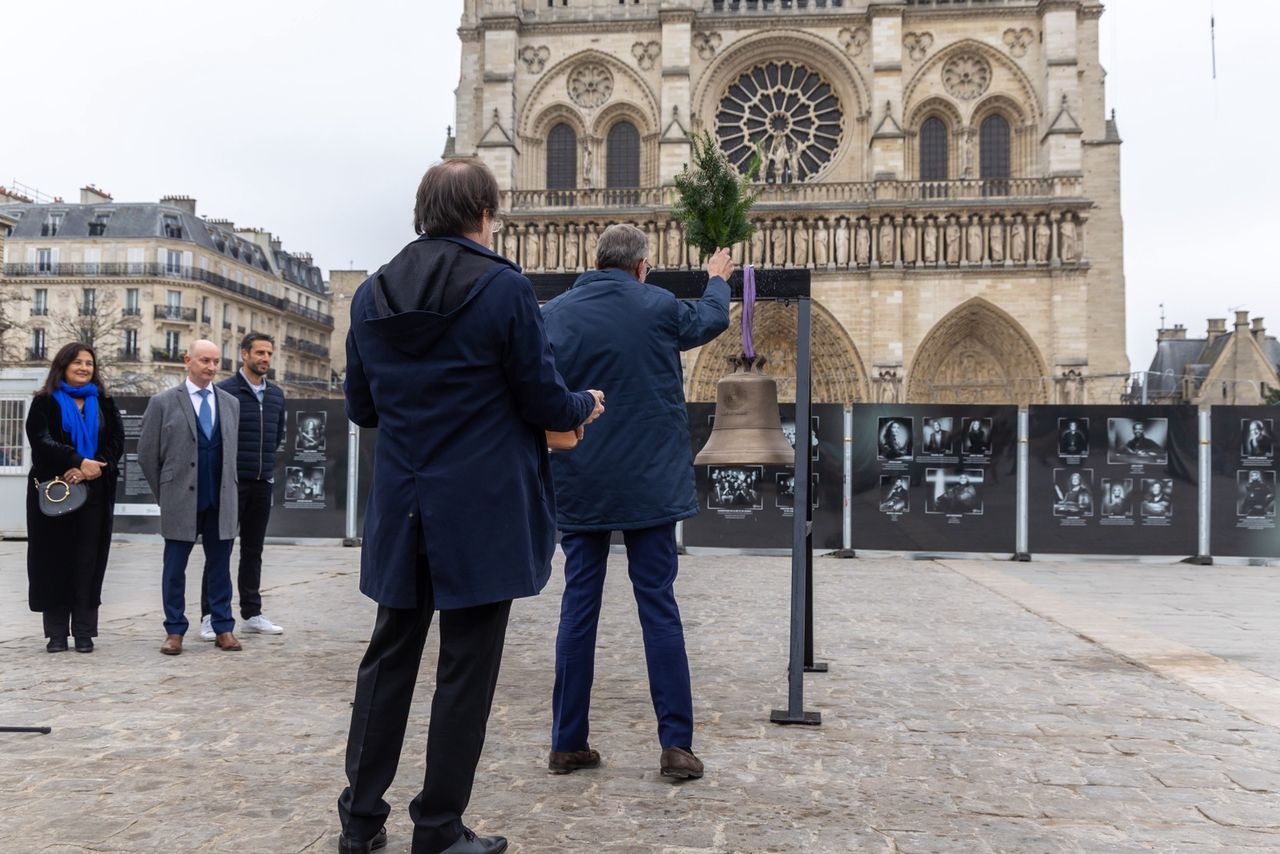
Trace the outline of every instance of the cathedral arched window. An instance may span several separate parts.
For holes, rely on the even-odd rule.
[[[1010,146],[1010,130],[1008,121],[1001,114],[992,114],[985,118],[980,124],[979,141],[980,178],[984,181],[984,195],[1006,195],[1008,190],[1007,180],[1010,176],[1011,167]]]
[[[923,181],[944,181],[948,179],[948,131],[944,122],[936,116],[931,116],[924,121],[919,131],[919,178]]]
[[[631,188],[640,186],[640,136],[634,124],[626,120],[615,123],[608,131],[607,142],[606,186],[610,188]]]
[[[559,122],[551,128],[547,137],[547,159],[546,188],[551,189],[574,189],[577,184],[577,135],[573,128],[564,122]]]

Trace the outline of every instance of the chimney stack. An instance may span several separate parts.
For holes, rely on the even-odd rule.
[[[80,188],[80,204],[104,204],[113,202],[113,197],[108,193],[90,184]]]
[[[1171,328],[1163,328],[1158,330],[1158,342],[1170,340],[1186,340],[1186,329],[1184,325],[1180,324],[1176,324]]]
[[[176,207],[193,216],[196,214],[196,199],[187,196],[173,195],[167,195],[160,198],[160,204]]]
[[[0,204],[16,203],[29,204],[33,203],[32,199],[14,190],[0,186]]]
[[[1234,327],[1236,332],[1248,332],[1250,325],[1248,310],[1240,310],[1235,312],[1235,320]]]
[[[1252,333],[1259,344],[1265,344],[1266,336],[1266,331],[1264,323],[1264,318],[1260,317],[1255,317],[1252,321]]]
[[[1212,318],[1208,320],[1207,336],[1206,344],[1212,344],[1215,340],[1226,332],[1226,318]]]

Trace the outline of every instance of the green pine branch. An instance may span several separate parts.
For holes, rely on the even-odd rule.
[[[750,239],[756,230],[748,215],[759,193],[752,188],[752,182],[759,170],[763,159],[759,150],[753,155],[745,174],[739,174],[728,162],[709,133],[703,131],[692,136],[693,168],[687,163],[675,179],[678,199],[672,214],[683,224],[685,242],[698,248],[701,258],[705,259],[721,247],[730,247]]]

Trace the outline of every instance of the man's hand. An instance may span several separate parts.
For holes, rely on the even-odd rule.
[[[102,474],[103,468],[103,464],[98,461],[86,458],[80,465],[80,470],[85,480],[93,480],[99,478]]]
[[[719,277],[727,281],[735,268],[730,256],[730,250],[726,248],[720,248],[707,260],[706,269],[709,277]]]
[[[600,417],[605,411],[604,402],[604,392],[597,390],[588,390],[588,393],[594,397],[596,402],[593,411],[583,423],[583,426],[591,423]]]

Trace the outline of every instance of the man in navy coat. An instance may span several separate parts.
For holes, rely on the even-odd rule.
[[[701,300],[681,302],[666,290],[643,284],[648,270],[646,234],[626,224],[608,227],[598,240],[596,270],[581,275],[570,290],[548,303],[543,312],[559,369],[570,387],[600,387],[609,389],[611,418],[590,429],[576,450],[552,458],[565,563],[565,583],[557,641],[550,770],[560,774],[600,764],[600,754],[588,746],[588,722],[597,630],[611,531],[622,530],[643,634],[652,701],[658,722],[661,773],[678,778],[702,777],[703,765],[692,752],[693,717],[690,680],[683,630],[673,588],[677,572],[675,523],[698,513],[679,352],[709,343],[727,327],[730,290],[726,282],[733,269],[727,249],[720,249],[707,263],[709,282]]]
[[[537,594],[548,580],[554,544],[555,497],[549,470],[545,432],[574,430],[603,413],[602,392],[570,392],[557,372],[532,286],[514,264],[489,250],[499,191],[492,173],[479,161],[455,158],[430,168],[418,188],[414,224],[420,236],[362,285],[353,297],[347,347],[346,408],[351,421],[378,432],[361,556],[361,591],[379,603],[376,625],[358,673],[346,759],[349,784],[340,797],[340,852],[366,852],[385,846],[389,807],[382,797],[394,778],[426,635],[434,610],[440,610],[440,651],[428,738],[424,787],[411,804],[414,854],[496,854],[508,848],[503,837],[478,837],[463,825],[498,675],[511,599]]]

